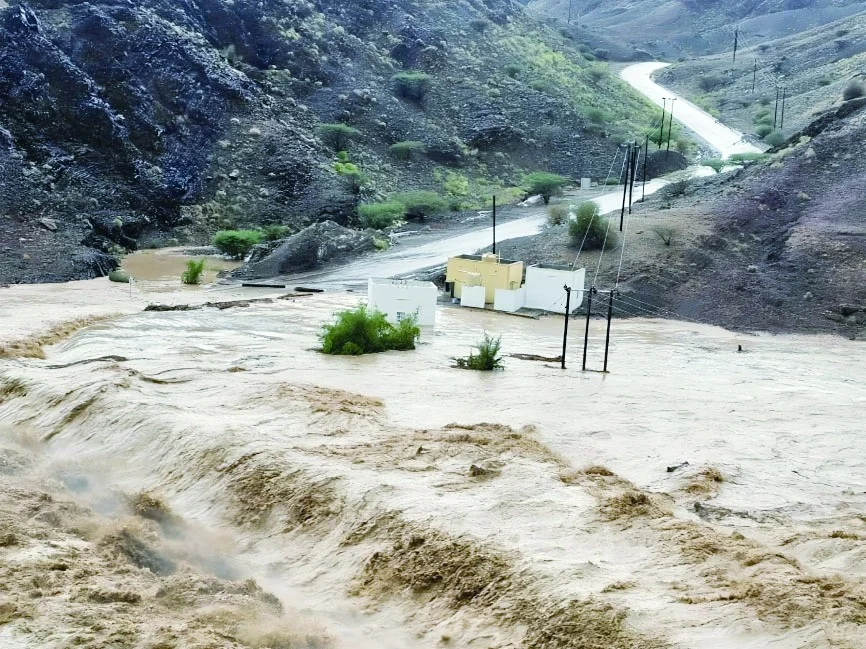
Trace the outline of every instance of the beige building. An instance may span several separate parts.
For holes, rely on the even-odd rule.
[[[446,289],[452,297],[462,298],[463,287],[485,287],[485,303],[490,304],[494,303],[497,289],[512,290],[520,289],[523,282],[524,268],[524,263],[520,261],[501,260],[497,255],[487,253],[481,256],[473,255],[462,255],[448,259],[446,271]]]

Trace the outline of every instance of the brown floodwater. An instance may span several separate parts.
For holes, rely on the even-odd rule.
[[[502,552],[514,574],[536,585],[546,603],[597,600],[627,612],[627,629],[682,647],[720,649],[865,647],[860,608],[866,603],[866,452],[860,408],[866,403],[866,358],[859,343],[832,337],[749,335],[681,322],[638,319],[614,322],[610,373],[580,372],[582,321],[572,324],[567,366],[507,358],[503,372],[478,373],[453,369],[453,357],[466,354],[484,332],[502,336],[503,352],[556,356],[561,350],[562,320],[552,317],[537,320],[443,307],[416,351],[353,358],[327,357],[314,351],[320,326],[334,311],[358,303],[358,295],[335,293],[233,309],[162,313],[139,313],[149,296],[129,295],[97,281],[59,287],[12,287],[0,316],[10,321],[40,312],[50,322],[98,303],[125,316],[90,328],[47,350],[47,360],[2,360],[0,380],[23,382],[27,393],[0,403],[0,436],[29,439],[56,467],[71,468],[112,490],[158,492],[184,519],[229,538],[233,561],[297,613],[316,621],[340,647],[438,647],[446,636],[454,646],[485,647],[522,646],[526,625],[506,623],[508,616],[483,607],[448,608],[432,595],[398,587],[386,596],[360,578],[374,552],[391,546],[386,528],[368,524],[384,512],[417,535],[445,534]],[[660,513],[618,518],[607,515],[622,490],[646,493]],[[602,367],[604,322],[595,321],[590,332],[589,367]],[[502,582],[498,610],[512,612],[517,590],[517,576]],[[590,465],[604,466],[619,478],[561,478]],[[13,626],[2,633],[29,647],[24,628]],[[251,295],[234,287],[198,293],[225,296]],[[359,525],[370,532],[355,544]],[[167,302],[189,295],[177,290]]]
[[[182,287],[180,279],[181,275],[186,269],[188,261],[193,260],[198,261],[202,259],[206,261],[205,271],[202,276],[202,285],[206,285],[215,281],[219,272],[234,269],[240,266],[240,262],[230,260],[221,256],[207,255],[191,256],[183,254],[183,248],[169,248],[139,251],[125,256],[121,263],[121,267],[128,272],[135,281],[151,290],[169,290],[177,285]],[[196,286],[187,286],[186,290],[196,290]]]

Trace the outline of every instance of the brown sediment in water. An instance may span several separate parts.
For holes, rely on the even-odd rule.
[[[693,495],[716,495],[725,481],[724,475],[715,467],[706,467],[698,473],[690,478],[689,482],[685,486],[683,490],[687,493]]]
[[[27,387],[25,383],[19,379],[16,378],[0,377],[0,404],[9,399],[10,399],[27,395]]]
[[[37,333],[22,339],[5,343],[0,343],[0,358],[33,358],[42,359],[46,358],[44,347],[58,343],[84,328],[119,317],[119,314],[104,315],[79,318],[61,323],[45,331]]]

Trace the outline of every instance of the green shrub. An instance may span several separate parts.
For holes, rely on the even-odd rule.
[[[505,74],[511,78],[515,78],[521,73],[523,69],[520,65],[513,63],[506,65],[504,70]]]
[[[725,80],[719,76],[711,75],[707,75],[699,78],[698,85],[701,90],[705,92],[710,92],[725,84]]]
[[[566,205],[550,205],[548,208],[548,221],[551,226],[556,226],[561,225],[568,220],[569,210]]]
[[[767,154],[759,153],[738,153],[730,156],[729,160],[733,163],[745,163],[761,161],[769,157]]]
[[[588,73],[590,77],[593,81],[598,82],[605,78],[608,74],[607,69],[601,65],[597,65],[589,68]]]
[[[689,186],[689,182],[686,180],[680,180],[668,184],[663,189],[661,193],[665,198],[672,198],[685,195],[686,192]]]
[[[271,242],[280,240],[284,238],[288,235],[290,228],[287,226],[279,224],[270,224],[262,227],[261,230],[265,241]]]
[[[236,259],[242,259],[246,256],[253,246],[257,245],[261,240],[263,236],[261,232],[254,230],[227,230],[217,232],[214,237],[213,241],[213,245],[224,254],[228,255]]]
[[[391,197],[392,200],[402,204],[405,208],[405,215],[410,218],[422,219],[430,215],[446,211],[448,207],[447,202],[435,192],[419,190],[401,193],[395,195]]]
[[[603,110],[596,108],[591,108],[586,111],[586,115],[588,119],[592,122],[596,124],[602,124],[607,122],[608,118],[607,114]]]
[[[819,86],[824,87],[831,85],[833,81],[831,78],[827,77],[823,77],[818,80],[818,82]]]
[[[359,194],[362,188],[369,184],[369,179],[367,175],[362,172],[358,166],[350,161],[347,151],[340,151],[338,154],[338,159],[334,164],[334,169],[338,174],[346,179],[353,194]]]
[[[772,147],[776,148],[781,146],[788,140],[780,131],[776,131],[771,133],[764,137],[764,141]]]
[[[602,60],[607,60],[610,55],[610,50],[602,48],[597,49],[593,50],[593,54],[597,59]]]
[[[524,185],[527,192],[531,195],[535,195],[540,194],[543,198],[545,204],[548,204],[552,196],[561,194],[563,187],[569,184],[569,179],[557,174],[546,172],[534,172],[525,176],[524,181]]]
[[[357,210],[364,226],[375,229],[383,229],[391,226],[396,221],[400,219],[404,216],[406,209],[405,204],[395,201],[365,204],[359,204]]]
[[[421,334],[414,316],[401,320],[397,326],[390,324],[383,313],[369,310],[364,304],[355,308],[336,313],[336,322],[323,325],[320,337],[322,344],[321,351],[326,354],[337,355],[358,355],[395,350],[405,351],[415,349],[415,343]]]
[[[430,88],[431,84],[431,80],[430,76],[424,73],[416,72],[405,72],[396,74],[392,78],[397,95],[405,99],[412,101],[419,102],[423,100]]]
[[[323,124],[317,128],[317,133],[321,139],[335,150],[340,151],[348,150],[351,141],[360,135],[359,131],[345,124],[339,123]]]
[[[393,144],[389,148],[390,154],[401,160],[410,160],[415,152],[423,152],[425,146],[423,142],[417,141],[404,141]]]
[[[765,138],[773,132],[773,128],[772,125],[764,124],[763,123],[758,125],[755,129],[755,133],[760,137]]]
[[[672,226],[659,225],[652,228],[652,231],[661,239],[665,246],[670,246],[674,237],[677,233],[677,229]]]
[[[774,118],[769,113],[760,117],[756,117],[753,122],[756,126],[763,125],[767,125],[772,127]]]
[[[590,200],[579,205],[576,214],[576,218],[569,225],[569,234],[572,244],[577,247],[583,246],[583,250],[591,250],[606,249],[614,246],[616,242],[616,235],[610,231],[608,220],[600,216],[599,206]]]
[[[484,19],[472,19],[469,24],[472,29],[477,32],[482,33],[490,26],[490,22]]]
[[[710,158],[712,159],[703,160],[701,163],[702,166],[706,166],[711,168],[717,173],[721,172],[725,165],[725,161],[721,159],[717,158]]]
[[[492,371],[503,367],[500,355],[501,345],[501,337],[494,338],[485,332],[484,339],[474,346],[475,351],[471,352],[468,357],[456,359],[457,367],[464,369],[468,369],[480,371]]]
[[[679,137],[676,141],[675,145],[676,149],[679,153],[683,155],[687,155],[691,151],[692,143],[689,139],[684,137]]]
[[[186,285],[196,285],[200,284],[202,275],[205,269],[206,260],[203,259],[199,261],[191,260],[188,261],[186,270],[182,273],[181,278],[182,283]]]
[[[843,90],[843,99],[846,101],[866,96],[866,87],[861,82],[853,81]]]

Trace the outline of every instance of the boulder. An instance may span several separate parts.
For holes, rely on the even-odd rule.
[[[276,249],[260,261],[248,265],[239,271],[237,275],[253,278],[264,278],[295,273],[314,269],[327,262],[339,258],[356,255],[375,250],[375,239],[372,231],[360,231],[348,229],[331,221],[325,221],[310,226],[283,241]]]
[[[56,232],[58,228],[56,220],[49,218],[42,218],[38,220],[38,223],[46,229],[52,232]]]

